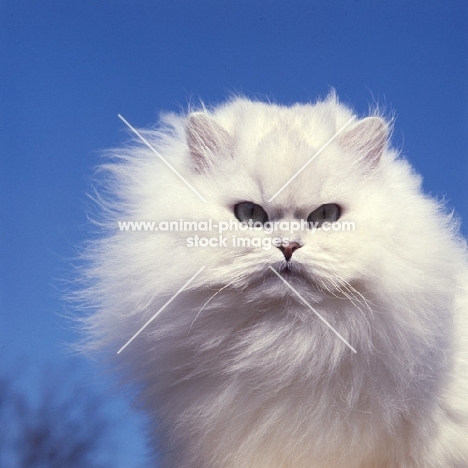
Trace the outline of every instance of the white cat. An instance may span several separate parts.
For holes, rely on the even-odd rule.
[[[287,107],[237,98],[217,108],[181,116],[165,115],[160,128],[143,131],[130,145],[111,153],[113,158],[104,168],[105,187],[98,201],[104,209],[105,234],[89,247],[85,299],[94,310],[85,321],[89,348],[105,350],[112,364],[139,387],[141,399],[154,420],[154,438],[163,468],[468,468],[468,265],[465,245],[453,220],[436,201],[421,193],[421,182],[408,163],[389,147],[389,123],[377,114],[360,120],[332,95],[323,102]],[[121,221],[155,222],[159,229],[134,231],[118,228]],[[286,222],[315,222],[310,229],[287,230]],[[186,221],[199,223],[199,232],[175,229]],[[269,229],[246,229],[242,222],[268,223]],[[230,227],[220,234],[219,223]]]

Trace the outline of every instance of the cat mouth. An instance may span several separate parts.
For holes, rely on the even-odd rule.
[[[301,264],[296,261],[289,260],[287,261],[283,261],[275,267],[271,267],[277,271],[275,272],[287,281],[293,281],[297,284],[306,284],[309,290],[311,288],[316,290],[320,290],[317,281]]]
[[[278,265],[277,270],[278,273],[285,278],[297,276],[299,276],[303,277],[304,275],[302,274],[300,266],[296,263],[291,260],[284,260]]]
[[[292,273],[293,275],[293,266],[291,261],[283,261],[279,266],[278,271],[282,276],[286,277],[291,276]]]
[[[300,263],[291,261],[283,261],[269,268],[274,271],[275,278],[272,285],[275,291],[279,292],[282,297],[294,297],[299,296],[303,303],[305,299],[309,303],[319,303],[324,299],[323,292],[309,272]]]

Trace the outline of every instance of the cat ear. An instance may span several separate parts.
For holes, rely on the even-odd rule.
[[[341,138],[342,143],[346,149],[357,157],[368,167],[374,168],[378,166],[380,159],[388,144],[389,130],[387,122],[382,117],[367,117],[353,124],[350,128],[346,130]]]
[[[217,157],[227,155],[232,156],[232,138],[225,129],[205,113],[199,112],[190,114],[186,128],[186,135],[191,157],[196,169],[200,171],[205,171],[214,164]]]

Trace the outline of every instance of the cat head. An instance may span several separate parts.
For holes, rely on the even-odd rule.
[[[364,293],[389,298],[401,297],[405,308],[412,293],[425,278],[425,271],[432,271],[432,292],[444,287],[451,276],[438,264],[437,258],[447,257],[447,235],[453,228],[450,219],[443,215],[438,204],[421,193],[420,179],[406,162],[389,146],[390,122],[378,115],[360,118],[333,97],[314,104],[299,104],[289,107],[238,99],[210,111],[193,112],[180,116],[163,116],[161,129],[140,132],[151,148],[138,142],[111,154],[120,161],[108,165],[107,189],[113,197],[107,205],[112,234],[104,238],[89,255],[96,259],[90,275],[97,278],[98,286],[92,290],[99,298],[103,310],[121,310],[122,317],[135,314],[174,294],[193,275],[203,267],[204,271],[186,289],[186,293],[205,291],[208,297],[219,291],[238,291],[235,301],[255,301],[257,305],[295,297],[290,285],[311,304]],[[157,229],[115,232],[118,221],[140,221],[153,223]],[[202,305],[206,299],[203,294],[198,300]]]
[[[212,219],[216,224],[230,225],[222,234],[226,242],[222,247],[192,246],[204,250],[208,262],[226,282],[229,277],[240,285],[258,280],[265,286],[265,277],[274,283],[276,292],[284,292],[271,268],[290,281],[298,283],[310,293],[310,283],[333,292],[336,287],[361,278],[370,261],[368,249],[373,247],[373,227],[382,219],[380,195],[371,200],[373,190],[380,189],[382,159],[388,156],[389,123],[378,115],[359,119],[334,99],[313,105],[297,105],[290,108],[239,100],[211,114],[205,112],[190,113],[185,122],[185,135],[188,148],[186,162],[192,169],[190,180],[210,199],[185,216],[194,219]],[[250,222],[249,230],[242,225]]]
[[[160,128],[139,131],[145,142],[135,138],[129,145],[111,152],[112,159],[104,168],[105,190],[100,192],[98,201],[105,215],[100,225],[109,228],[106,234],[89,245],[84,281],[91,286],[82,293],[84,303],[96,312],[85,322],[92,346],[100,348],[102,336],[115,341],[115,346],[122,346],[122,334],[129,336],[158,314],[159,327],[152,327],[153,339],[162,339],[174,332],[187,333],[195,321],[204,346],[222,335],[225,339],[261,312],[275,334],[274,313],[284,321],[290,312],[306,321],[313,316],[302,300],[317,307],[343,335],[367,329],[368,319],[377,309],[383,332],[392,320],[401,329],[419,328],[420,317],[446,309],[457,267],[464,257],[453,242],[457,228],[450,216],[446,216],[438,203],[421,193],[421,181],[407,162],[392,149],[389,140],[391,122],[378,115],[360,118],[333,97],[321,102],[287,107],[238,98],[216,109],[163,117]],[[143,222],[150,228],[122,229],[121,222]],[[144,350],[154,345],[142,341],[132,345]],[[371,346],[372,340],[361,338]]]

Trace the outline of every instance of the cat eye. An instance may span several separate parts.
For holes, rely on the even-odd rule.
[[[268,216],[266,212],[260,205],[250,202],[242,202],[234,206],[234,213],[237,219],[241,222],[248,222],[250,219],[253,222],[259,222],[263,224],[268,221]]]
[[[313,223],[316,228],[318,228],[325,222],[335,222],[340,218],[341,214],[341,210],[338,204],[324,204],[309,214],[307,219],[308,223]]]

